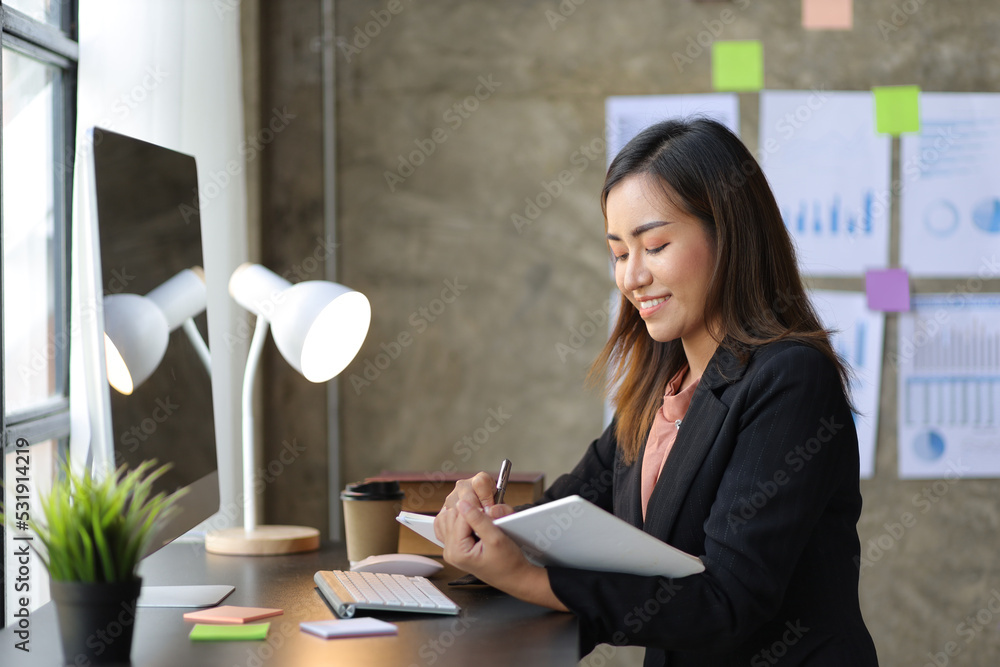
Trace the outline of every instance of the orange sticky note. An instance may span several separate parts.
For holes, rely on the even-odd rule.
[[[804,28],[812,30],[851,30],[853,26],[853,0],[802,0],[802,24]]]
[[[228,605],[215,607],[186,613],[182,616],[185,620],[211,624],[242,624],[282,614],[284,610],[272,608],[243,607]]]

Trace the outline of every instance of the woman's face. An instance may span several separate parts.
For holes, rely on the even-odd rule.
[[[660,184],[647,175],[633,175],[624,179],[612,188],[607,197],[607,236],[613,260],[617,286],[639,312],[651,337],[660,343],[681,339],[686,349],[715,344],[705,324],[704,311],[709,284],[715,266],[715,249],[713,241],[699,220],[673,205],[663,194]]]

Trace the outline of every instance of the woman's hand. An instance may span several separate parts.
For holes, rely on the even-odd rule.
[[[485,512],[493,518],[499,518],[513,512],[512,508],[506,504],[494,505],[495,481],[488,473],[481,472],[469,479],[457,481],[454,490],[446,497],[442,510],[435,519],[434,524],[435,534],[440,541],[446,542],[443,522],[446,516],[445,510],[456,510],[460,502],[465,502],[471,507]]]
[[[523,600],[562,611],[568,610],[552,592],[547,573],[544,569],[531,564],[525,557],[520,548],[497,527],[484,508],[474,506],[463,497],[452,507],[444,507],[435,518],[435,532],[444,543],[444,560],[476,576],[482,581]],[[509,514],[513,510],[505,505],[490,507],[498,513]]]
[[[507,579],[526,566],[531,567],[519,547],[497,527],[482,508],[476,508],[463,499],[459,501],[455,509],[442,509],[435,521],[435,528],[440,522],[444,536],[444,560],[498,588],[505,589],[504,584]]]
[[[455,509],[461,500],[468,502],[472,507],[484,509],[494,518],[498,518],[514,511],[508,506],[495,506],[493,500],[496,489],[496,483],[492,476],[485,472],[481,472],[469,479],[457,481],[454,490],[446,497],[443,508],[448,509]]]

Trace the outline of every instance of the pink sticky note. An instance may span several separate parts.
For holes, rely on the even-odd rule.
[[[804,28],[812,30],[851,30],[853,26],[853,0],[802,0],[802,24]]]
[[[866,271],[865,280],[868,308],[875,311],[894,312],[910,311],[910,290],[907,270],[901,269],[886,269]]]
[[[225,605],[186,613],[182,616],[186,620],[209,624],[242,624],[282,614],[284,610],[273,608],[262,608]]]

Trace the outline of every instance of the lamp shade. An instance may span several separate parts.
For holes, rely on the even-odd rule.
[[[152,375],[161,362],[166,351],[170,334],[187,320],[202,312],[206,308],[207,297],[203,272],[199,266],[180,272],[149,292],[146,296],[131,294],[112,294],[104,297],[105,345],[108,382],[120,393],[128,395]]]
[[[322,281],[307,281],[292,286],[285,294],[285,299],[276,307],[272,327],[275,343],[287,361],[311,382],[325,382],[339,374],[354,358],[364,342],[370,325],[371,311],[368,299],[362,294],[338,284]]]
[[[134,294],[113,294],[104,297],[105,345],[108,382],[120,393],[129,395],[151,375],[159,365],[166,351],[169,337],[169,329],[166,317],[150,299]]]
[[[341,372],[356,355],[364,341],[370,325],[371,315],[370,303],[364,295],[340,284],[326,281],[306,281],[295,285],[260,265],[244,264],[235,271],[230,280],[230,293],[238,303],[271,323],[274,340],[281,354],[291,366],[312,382],[326,382]]]

